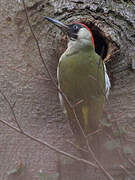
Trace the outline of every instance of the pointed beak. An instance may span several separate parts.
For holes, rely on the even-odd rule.
[[[63,32],[67,32],[69,30],[69,26],[55,19],[45,16],[44,18],[46,19],[61,29]]]

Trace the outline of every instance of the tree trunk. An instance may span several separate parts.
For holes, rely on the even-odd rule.
[[[66,23],[78,21],[83,23],[90,27],[95,40],[96,52],[101,55],[106,63],[112,86],[109,98],[109,103],[106,104],[105,110],[104,121],[108,118],[112,122],[117,120],[119,128],[126,129],[126,136],[130,142],[124,142],[124,147],[127,147],[131,160],[135,154],[134,141],[135,135],[134,131],[135,125],[135,85],[134,80],[135,58],[135,4],[133,0],[72,0],[74,1],[64,0],[51,1],[43,0],[33,0],[26,3],[29,18],[34,32],[39,42],[42,54],[52,75],[56,78],[56,70],[59,57],[66,48],[66,40],[61,35],[59,30],[55,27],[42,19],[45,15],[56,18]],[[14,107],[14,110],[21,127],[31,134],[56,146],[57,147],[75,155],[80,156],[79,151],[66,140],[72,141],[76,143],[70,129],[67,118],[63,113],[58,100],[57,91],[52,82],[51,82],[39,56],[36,44],[30,31],[28,25],[23,7],[22,2],[9,0],[1,0],[0,44],[0,90],[3,92]],[[95,173],[95,170],[91,167],[84,168],[82,164],[59,155],[45,147],[19,134],[13,130],[7,127],[0,122],[0,179],[17,179],[34,180],[41,179],[40,176],[50,177],[50,179],[78,180],[85,179],[91,179],[96,180],[105,178],[100,171]],[[101,153],[100,161],[107,170],[113,166],[118,166],[126,160],[119,157],[115,148],[110,151],[103,146],[108,140],[107,136],[103,135],[100,146],[100,151],[94,153]],[[2,96],[0,98],[0,119],[5,120],[15,126],[9,107]],[[24,168],[22,174],[13,173],[21,164]],[[121,179],[118,173],[109,171],[114,178]],[[124,173],[123,177],[128,175]],[[106,126],[106,123],[102,123]]]

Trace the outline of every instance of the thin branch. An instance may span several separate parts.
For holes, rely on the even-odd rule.
[[[38,49],[39,55],[43,65],[44,65],[44,67],[46,70],[51,80],[57,89],[57,84],[55,80],[49,70],[47,66],[46,62],[45,62],[41,52],[38,40],[35,35],[29,20],[27,9],[25,4],[24,0],[22,0],[23,6],[24,8],[27,21],[29,27],[34,39],[35,39],[36,44]]]
[[[126,174],[130,176],[130,177],[134,177],[133,176],[123,165],[120,165],[120,168],[124,170]]]
[[[68,140],[65,141],[69,143],[72,145],[77,149],[86,153],[90,152],[89,151],[83,148],[82,148],[76,144]]]
[[[131,1],[135,6],[135,2],[132,0]]]
[[[106,96],[106,92],[105,94],[102,88],[101,89],[100,83],[99,86],[101,94],[103,94],[105,98],[106,99],[107,99]],[[100,78],[96,79],[96,78],[89,74],[89,78],[93,79],[94,80],[98,83],[99,83],[99,80],[98,79]]]
[[[46,146],[52,150],[65,156],[75,160],[78,161],[82,162],[82,163],[86,164],[95,168],[98,168],[98,166],[93,163],[90,163],[92,162],[86,160],[70,154],[61,150],[57,148],[52,145],[51,145],[45,141],[43,141],[40,139],[35,137],[24,131],[21,131],[20,128],[17,128],[12,125],[9,123],[5,121],[0,119],[0,123],[1,122],[14,130],[22,134],[30,139],[34,140],[34,141],[39,143],[45,146]]]
[[[134,166],[135,169],[135,164],[131,159],[127,158],[129,162],[130,162],[132,166]]]
[[[82,98],[81,100],[74,104],[73,106],[75,107],[84,102],[84,100]]]
[[[16,101],[15,101],[12,106],[12,108],[13,110],[16,104]]]
[[[14,110],[13,109],[15,104],[14,102],[13,107],[11,104],[8,99],[0,89],[0,93],[3,97],[9,106],[10,109],[14,118],[14,120],[21,132],[23,132],[23,130],[17,120]]]
[[[102,131],[102,129],[97,129],[97,130],[93,132],[88,134],[87,137],[87,138],[91,136],[95,135]]]
[[[98,162],[98,160],[95,155],[95,154],[92,150],[89,144],[88,138],[86,141],[88,148],[88,149],[92,156],[95,161],[100,169],[110,180],[114,180],[114,178],[108,173],[109,172],[105,170],[103,166],[100,162],[99,160]]]
[[[129,139],[127,137],[127,141],[130,142],[135,143],[135,140]]]

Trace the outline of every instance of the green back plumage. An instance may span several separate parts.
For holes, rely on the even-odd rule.
[[[60,87],[63,91],[73,106],[74,105],[78,103],[79,104],[75,106],[75,109],[76,113],[81,125],[86,133],[90,133],[98,128],[99,121],[101,118],[102,114],[102,110],[104,102],[105,86],[104,68],[102,62],[100,62],[100,57],[96,54],[94,50],[89,47],[88,47],[84,49],[80,49],[80,51],[70,54],[68,54],[64,53],[61,58],[59,64],[59,81]],[[65,102],[64,102],[71,125],[73,129],[73,131],[78,131],[77,134],[79,130],[78,126],[71,109],[70,109],[69,105]]]
[[[57,20],[47,17],[44,18],[46,19],[54,24],[65,32],[68,37],[69,41],[68,43],[68,47],[64,54],[61,56],[60,61],[58,67],[58,79],[59,85],[61,89],[67,97],[71,104],[74,105],[76,114],[82,127],[86,133],[90,133],[98,128],[99,121],[102,115],[102,110],[104,102],[105,88],[105,78],[106,77],[108,84],[107,84],[109,88],[109,79],[107,75],[105,77],[104,76],[104,66],[100,61],[100,57],[96,54],[95,49],[94,39],[93,38],[92,33],[89,28],[85,25],[81,23],[65,24]],[[64,104],[70,121],[69,121],[74,132],[76,131],[78,135],[80,129],[72,111],[72,110],[66,101],[64,101]],[[61,96],[60,99],[61,101]]]

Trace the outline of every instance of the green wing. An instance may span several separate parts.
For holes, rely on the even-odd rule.
[[[99,120],[101,119],[103,106],[104,103],[105,85],[104,68],[102,62],[100,62],[100,58],[93,50],[92,52],[88,51],[81,51],[77,53],[69,55],[63,54],[60,60],[59,64],[59,68],[58,72],[59,76],[59,83],[60,87],[69,100],[71,104],[75,106],[75,110],[80,123],[86,133],[89,133],[97,129],[99,124]],[[70,122],[73,131],[78,133],[79,131],[78,125],[72,111],[67,103],[67,102],[64,101],[64,103]]]

